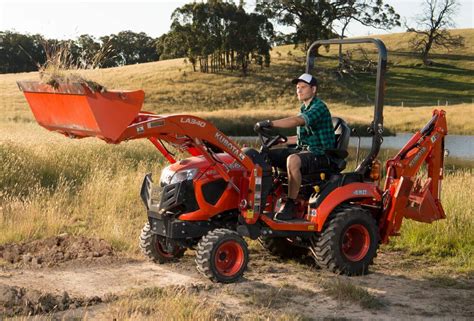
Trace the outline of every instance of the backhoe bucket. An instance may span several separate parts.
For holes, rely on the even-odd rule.
[[[138,115],[143,104],[144,94],[143,90],[133,91],[109,91],[103,92],[93,91],[87,84],[77,83],[62,83],[54,87],[50,85],[32,81],[17,82],[19,87],[24,94],[37,121],[40,125],[51,131],[57,131],[72,138],[97,137],[110,142],[115,142]]]

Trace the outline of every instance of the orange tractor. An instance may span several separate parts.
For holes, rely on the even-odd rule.
[[[396,156],[387,161],[385,185],[380,187],[381,167],[377,158],[382,142],[383,120],[384,81],[387,59],[386,48],[380,40],[371,39],[316,41],[308,51],[306,72],[310,72],[314,61],[313,48],[322,45],[372,43],[378,48],[378,65],[376,82],[374,119],[368,130],[372,137],[372,147],[368,154],[353,172],[345,172],[347,152],[350,129],[341,118],[333,118],[337,145],[328,152],[333,160],[331,168],[304,176],[297,201],[298,206],[294,221],[273,220],[274,214],[283,204],[288,190],[286,169],[276,167],[268,162],[267,150],[286,139],[283,135],[260,131],[261,149],[242,148],[210,123],[193,115],[177,115],[163,116],[140,111],[144,98],[144,91],[124,92],[96,92],[84,84],[60,84],[56,88],[35,82],[18,82],[39,124],[52,131],[56,131],[72,138],[95,137],[114,144],[133,139],[147,138],[172,164],[162,170],[160,178],[154,184],[151,173],[146,175],[141,190],[141,196],[146,207],[148,220],[141,233],[140,246],[146,256],[159,263],[179,259],[187,248],[195,249],[197,269],[211,280],[221,282],[234,282],[243,275],[249,260],[247,244],[243,237],[258,239],[272,253],[283,257],[311,255],[319,266],[334,272],[349,275],[366,274],[380,244],[388,243],[390,236],[398,235],[404,217],[427,223],[446,217],[440,202],[441,181],[443,177],[444,137],[447,133],[445,111],[434,110],[432,118],[425,127],[414,135]],[[189,154],[189,158],[177,160],[169,150],[170,145]],[[425,176],[417,175],[423,164],[428,167]]]

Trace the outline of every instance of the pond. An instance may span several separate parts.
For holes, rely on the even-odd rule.
[[[449,153],[449,157],[454,157],[469,160],[474,160],[474,136],[462,135],[447,135],[445,138],[445,149],[447,149]],[[385,137],[382,146],[383,149],[391,149],[400,150],[408,141],[413,135],[409,133],[401,133],[394,136]],[[372,143],[372,137],[361,137],[361,148],[363,149],[370,148]],[[350,147],[357,147],[358,137],[350,137]]]
[[[445,149],[447,149],[449,157],[472,161],[474,161],[474,136],[470,135],[447,135],[445,138]],[[389,136],[385,137],[382,146],[382,150],[388,149],[393,150],[400,150],[408,141],[413,135],[409,133],[400,133],[395,136]],[[234,139],[240,144],[259,145],[257,137],[244,137],[231,137]],[[372,137],[361,137],[361,149],[367,149],[371,147],[372,141]],[[357,147],[358,137],[350,137],[349,147]]]

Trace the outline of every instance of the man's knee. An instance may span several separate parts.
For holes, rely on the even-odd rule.
[[[299,171],[301,167],[301,161],[300,157],[296,154],[291,154],[287,159],[287,169],[290,173],[291,172]]]

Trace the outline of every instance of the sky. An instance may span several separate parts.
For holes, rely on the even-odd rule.
[[[64,39],[74,39],[83,34],[88,34],[97,38],[101,36],[117,33],[128,29],[134,32],[143,32],[152,37],[157,37],[169,31],[172,12],[178,7],[192,0],[185,0],[172,1],[162,0],[115,1],[107,0],[81,0],[57,0],[43,1],[21,0],[0,0],[0,31],[14,31],[26,34],[41,34],[47,38]],[[421,6],[424,0],[385,0],[385,3],[391,4],[401,16],[409,22],[422,11]],[[474,0],[459,0],[460,8],[455,19],[457,28],[474,28]],[[388,32],[372,28],[368,28],[354,23],[350,25],[346,34],[350,36],[364,36]],[[253,10],[255,0],[249,0],[246,7],[248,12]],[[403,32],[404,28],[393,28],[390,32]]]

